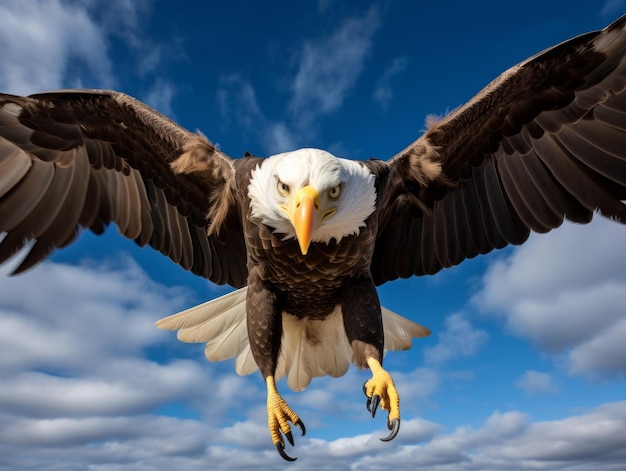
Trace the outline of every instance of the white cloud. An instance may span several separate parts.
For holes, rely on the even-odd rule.
[[[438,334],[438,342],[435,346],[424,349],[425,362],[439,365],[456,358],[472,356],[488,341],[488,334],[484,331],[473,327],[469,321],[459,314],[454,314],[446,317],[446,326],[445,330]]]
[[[378,470],[387,469],[392,459],[394,469],[406,469],[439,471],[466,470],[534,470],[539,469],[582,470],[586,469],[603,470],[618,470],[626,458],[626,402],[606,404],[584,414],[553,421],[531,422],[525,414],[515,411],[502,413],[498,412],[489,417],[481,428],[460,427],[448,434],[439,434],[422,445],[406,446],[401,449],[367,456],[353,466],[355,469]]]
[[[118,360],[109,356],[104,366],[94,365],[93,370],[78,377],[57,376],[53,374],[34,371],[25,371],[9,376],[12,381],[5,383],[0,391],[0,405],[15,413],[19,412],[32,417],[46,418],[63,417],[110,416],[148,412],[174,397],[184,397],[186,389],[204,387],[209,391],[215,388],[214,381],[207,382],[206,373],[197,363],[189,361],[176,361],[166,365],[161,365],[141,359]],[[74,375],[79,371],[71,369],[67,364],[58,363],[69,373]]]
[[[320,14],[324,14],[328,12],[331,9],[332,5],[332,0],[317,0],[318,11]]]
[[[159,78],[154,83],[143,99],[146,103],[171,119],[175,120],[175,118],[172,107],[172,100],[176,93],[176,86],[168,80],[164,78]]]
[[[107,53],[107,46],[104,32],[90,17],[85,7],[79,4],[68,4],[58,0],[35,0],[26,2],[19,0],[9,0],[0,4],[0,16],[2,23],[0,30],[0,50],[2,50],[2,63],[0,67],[0,89],[6,92],[17,94],[24,94],[59,88],[64,85],[66,71],[70,60],[78,61],[85,65],[90,74],[98,77],[102,86],[111,86],[114,82],[111,66]],[[72,82],[79,83],[86,77],[74,76]]]
[[[374,100],[380,104],[385,109],[393,97],[393,91],[391,85],[392,79],[405,71],[408,64],[408,59],[405,57],[402,57],[393,59],[392,63],[379,79],[376,84],[373,95]]]
[[[625,11],[626,7],[626,0],[605,0],[600,12],[601,16],[611,19],[615,19]]]
[[[284,122],[274,122],[267,117],[260,107],[255,89],[251,83],[237,74],[220,76],[217,98],[223,124],[230,127],[236,127],[242,139],[247,135],[251,135],[257,138],[263,143],[265,150],[269,155],[295,149],[296,139],[289,127]]]
[[[626,434],[626,402],[617,402],[603,405],[582,415],[569,417],[561,420],[540,422],[531,425],[521,434],[495,452],[494,456],[512,460],[518,460],[520,464],[524,464],[529,467],[534,464],[556,462],[563,464],[577,460],[580,467],[586,460],[588,464],[597,463],[600,467],[603,461],[623,460],[626,456]]]
[[[437,370],[429,368],[421,367],[407,373],[401,372],[393,372],[391,373],[395,383],[402,395],[403,403],[407,406],[406,410],[411,410],[407,403],[410,402],[418,407],[422,404],[431,396],[435,393],[441,382],[440,374]]]
[[[531,370],[525,372],[523,376],[517,381],[516,386],[531,395],[540,394],[554,394],[558,392],[559,388],[554,383],[550,374]]]
[[[296,149],[297,147],[297,138],[285,123],[279,122],[270,125],[270,131],[266,136],[265,141],[265,145],[270,154],[274,154]]]
[[[170,314],[182,308],[185,291],[179,288],[169,288],[159,285],[148,278],[133,261],[126,259],[114,266],[82,267],[45,263],[26,275],[4,279],[0,286],[0,297],[2,301],[0,323],[0,357],[4,359],[0,364],[1,369],[45,368],[60,362],[82,370],[89,370],[99,363],[99,358],[111,355],[118,357],[140,351],[142,346],[162,340],[164,333],[152,327],[157,316]],[[37,296],[32,295],[32,286],[37,286]]]
[[[150,456],[149,469],[160,469],[159,459],[171,463],[164,468],[177,469],[171,454],[205,454],[208,443],[232,442],[213,429],[235,411],[245,415],[247,409],[240,406],[264,401],[264,391],[258,388],[252,378],[240,378],[204,361],[198,349],[198,361],[169,360],[164,365],[146,357],[146,349],[173,350],[192,347],[180,344],[170,333],[159,331],[154,325],[154,321],[186,306],[187,289],[164,287],[153,281],[132,261],[123,258],[112,264],[93,263],[89,266],[75,266],[45,262],[26,274],[7,278],[10,267],[3,266],[0,287],[0,372],[2,376],[0,397],[0,470],[8,461],[10,469],[23,469],[31,459],[53,462],[64,459],[64,469],[83,469],[89,463],[138,463]],[[193,416],[203,417],[202,421],[163,417],[150,412],[184,404]]]
[[[155,81],[148,85],[147,101],[168,116],[172,115],[171,102],[175,89],[164,76],[154,78],[148,75],[157,72],[168,56],[179,56],[176,38],[170,38],[166,47],[156,44],[153,39],[142,32],[145,17],[149,14],[151,1],[112,0],[104,4],[95,0],[35,0],[29,1],[9,0],[0,4],[0,16],[2,23],[0,30],[0,48],[2,55],[0,66],[0,90],[7,93],[27,94],[63,88],[119,88],[121,78],[126,80],[139,76],[147,82]],[[110,58],[112,37],[120,39],[133,57],[135,66],[119,75],[114,69]]]
[[[569,352],[567,364],[570,372],[576,374],[584,374],[596,379],[606,375],[622,379],[626,379],[626,347],[624,339],[626,339],[626,316],[590,339],[579,344]]]
[[[265,119],[259,107],[254,88],[248,81],[236,74],[224,75],[219,78],[219,86],[217,94],[218,103],[222,118],[226,123],[241,127],[246,131],[253,130],[259,119]]]
[[[364,63],[370,51],[372,37],[380,25],[378,8],[372,6],[365,14],[345,19],[333,34],[304,42],[296,55],[297,69],[291,85],[291,98],[288,105],[290,121],[271,119],[259,105],[254,85],[247,79],[237,74],[226,74],[220,77],[217,98],[224,125],[237,128],[240,133],[253,135],[261,140],[266,151],[271,154],[292,150],[306,144],[316,132],[317,128],[315,122],[320,116],[337,110],[343,103],[363,69]]]
[[[566,224],[562,228],[542,236],[533,235],[526,244],[514,250],[512,254],[491,264],[483,279],[484,286],[473,299],[474,303],[487,312],[503,317],[511,330],[518,335],[527,338],[543,351],[557,355],[565,355],[565,362],[573,373],[582,373],[595,376],[624,374],[626,365],[620,358],[626,357],[626,345],[618,340],[615,332],[621,332],[625,321],[624,294],[626,290],[626,239],[623,226],[598,217],[592,224],[581,226]]]
[[[105,7],[100,0],[78,0],[79,3],[86,6],[91,12],[98,24],[102,26],[108,33],[123,37],[129,43],[136,47],[138,43],[144,43],[145,39],[140,37],[138,32],[145,18],[148,14],[153,0],[107,0]]]
[[[3,365],[3,382],[0,391],[0,468],[25,469],[36,463],[39,470],[55,470],[59,461],[67,471],[93,466],[109,470],[203,469],[218,461],[223,468],[241,468],[261,463],[268,469],[284,469],[284,465],[271,446],[266,428],[265,393],[261,378],[254,376],[241,378],[203,361],[175,360],[162,365],[145,357],[145,348],[171,349],[180,346],[172,336],[154,329],[153,320],[182,307],[185,291],[179,288],[166,288],[154,282],[132,262],[124,261],[115,265],[70,266],[48,262],[22,276],[4,279],[0,285],[0,323],[9,318],[23,322],[11,332],[18,341],[9,343],[9,334],[0,341],[0,357],[10,365]],[[441,424],[415,417],[416,409],[439,388],[439,374],[433,369],[417,368],[411,372],[392,372],[402,396],[403,419],[401,433],[391,445],[378,441],[385,433],[383,415],[373,420],[367,414],[360,385],[370,374],[352,369],[342,379],[323,378],[315,381],[304,394],[291,393],[280,383],[286,399],[304,419],[310,431],[304,438],[295,431],[296,448],[286,450],[299,458],[294,469],[386,469],[391,459],[397,469],[460,470],[549,468],[558,458],[560,469],[573,471],[593,461],[595,470],[611,470],[611,460],[625,459],[626,403],[607,404],[581,415],[550,422],[531,422],[528,416],[518,411],[492,413],[478,429],[462,426],[448,432]],[[460,316],[450,316],[442,341],[456,333],[468,338],[483,336]],[[329,428],[329,419],[345,424],[356,420],[363,431],[335,439],[318,438]],[[171,417],[152,412],[184,403],[190,418]],[[40,348],[34,343],[20,351],[20,343],[33,331],[39,332]],[[32,296],[32,286],[38,286],[38,296]],[[51,350],[55,360],[45,360]],[[547,444],[559,444],[555,452]]]
[[[320,40],[305,42],[299,57],[298,70],[292,85],[292,98],[289,105],[290,110],[302,127],[309,125],[317,116],[334,111],[341,106],[362,70],[366,58],[370,50],[372,37],[380,25],[378,8],[372,6],[363,16],[350,18],[345,21],[340,28],[331,35]]]
[[[18,415],[13,419],[19,421],[19,414],[52,421],[79,417],[124,415],[148,412],[175,398],[196,402],[198,413],[215,411],[217,407],[243,396],[239,393],[222,396],[207,407],[201,401],[211,389],[219,388],[225,378],[221,375],[209,376],[210,365],[183,360],[160,364],[145,358],[144,350],[171,343],[178,346],[175,339],[153,326],[156,319],[185,307],[186,289],[165,287],[153,281],[133,262],[123,258],[114,265],[73,266],[46,262],[24,275],[3,279],[0,288],[0,372],[3,378],[3,386],[0,390],[0,411],[5,410]]]

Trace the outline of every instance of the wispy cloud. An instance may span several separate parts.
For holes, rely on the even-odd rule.
[[[365,15],[347,19],[333,34],[320,40],[305,42],[299,55],[298,70],[292,84],[292,98],[289,104],[290,111],[303,126],[311,123],[317,116],[334,111],[342,104],[363,68],[365,59],[371,47],[372,36],[380,26],[379,9],[372,6]]]
[[[593,224],[582,226],[568,224],[556,231],[540,236],[533,234],[528,242],[510,255],[491,264],[483,279],[484,285],[473,301],[481,309],[504,318],[509,328],[518,335],[528,339],[544,352],[563,355],[571,373],[594,376],[607,375],[620,377],[626,374],[626,345],[621,339],[626,323],[623,294],[626,290],[626,240],[623,235],[623,228],[607,220],[599,218]]]
[[[438,342],[435,346],[424,349],[424,356],[427,363],[439,365],[456,358],[463,357],[472,356],[481,348],[485,345],[488,339],[488,335],[485,331],[476,328],[465,318],[459,314],[453,314],[446,318],[446,329],[438,334]]]
[[[98,0],[78,0],[78,3],[83,5],[88,8],[97,23],[106,31],[123,39],[126,44],[133,47],[141,47],[140,44],[146,43],[146,39],[140,34],[141,26],[145,18],[149,14],[153,0],[107,0],[106,7]]]
[[[589,468],[611,470],[626,458],[626,438],[621,434],[626,431],[626,403],[620,402],[601,406],[587,413],[558,420],[531,423],[526,415],[517,411],[497,412],[489,417],[481,428],[460,427],[449,434],[438,435],[423,445],[407,446],[393,454],[394,467],[401,469],[434,470],[509,469],[514,470],[553,469],[557,461],[559,469],[572,470]],[[384,463],[391,458],[383,453],[377,456],[367,456],[359,464],[359,469],[384,469]],[[594,425],[604,421],[602,437],[598,442],[592,438]]]
[[[408,63],[408,59],[404,57],[400,57],[393,60],[391,65],[387,68],[381,77],[377,81],[373,94],[373,99],[381,105],[385,110],[389,103],[393,98],[393,91],[391,83],[394,77],[398,76],[406,70]]]
[[[525,372],[523,376],[517,381],[516,386],[531,395],[544,394],[555,394],[560,390],[554,383],[551,375],[538,371],[530,370]]]
[[[157,443],[175,453],[198,452],[204,450],[203,437],[211,436],[225,414],[264,396],[252,378],[241,378],[203,361],[177,360],[161,363],[147,357],[146,349],[180,349],[175,337],[154,327],[156,319],[186,307],[188,291],[183,288],[169,288],[154,282],[132,260],[122,259],[112,263],[95,263],[90,266],[74,266],[45,262],[35,270],[18,277],[6,278],[8,267],[2,267],[0,290],[0,370],[2,381],[0,396],[0,470],[10,460],[12,469],[22,469],[29,457],[69,453],[77,460],[97,461],[106,455],[108,445],[112,440],[128,453],[123,460],[134,460],[130,444],[159,455],[148,442]],[[166,410],[183,402],[193,409],[195,416],[209,418],[208,422],[162,417],[164,411],[153,416],[152,411]],[[186,436],[176,440],[169,434],[177,429]],[[6,451],[9,447],[18,447],[13,454]],[[167,433],[158,432],[163,426],[169,429]],[[32,295],[33,286],[37,286],[37,296]]]
[[[2,23],[0,30],[0,50],[2,50],[2,64],[0,68],[0,87],[3,91],[22,94],[62,87],[65,83],[65,75],[69,60],[78,61],[86,66],[85,70],[98,77],[101,85],[111,87],[115,81],[107,51],[105,33],[93,20],[85,7],[79,4],[69,6],[58,0],[35,0],[27,2],[16,0],[10,0],[0,5],[0,16]],[[78,84],[89,77],[75,75],[71,81]],[[73,70],[74,74],[79,74],[78,70]]]
[[[256,93],[251,83],[237,74],[222,75],[219,80],[217,98],[222,120],[227,125],[235,126],[249,132],[255,128],[259,120],[266,120],[258,104],[257,100]]]
[[[154,43],[154,39],[143,34],[142,19],[149,13],[151,1],[147,0],[132,2],[125,0],[115,0],[106,3],[106,7],[100,2],[89,0],[72,1],[58,0],[35,0],[27,2],[15,0],[0,3],[0,16],[2,23],[0,30],[0,48],[2,55],[0,66],[0,91],[17,94],[27,94],[61,88],[119,88],[123,82],[134,76],[140,76],[148,89],[145,99],[165,114],[172,116],[171,102],[176,90],[164,75],[153,76],[165,60],[162,47]],[[110,57],[111,40],[114,36],[118,38],[135,54],[135,68],[125,70],[123,75],[114,70]]]
[[[181,308],[186,298],[184,289],[165,287],[153,281],[131,261],[119,261],[112,265],[71,266],[47,262],[21,277],[5,278],[0,286],[0,318],[3,322],[0,356],[3,381],[0,396],[0,467],[23,470],[36,462],[39,470],[53,471],[61,459],[65,470],[74,471],[96,464],[111,469],[206,469],[207,464],[219,462],[221,467],[239,469],[263,463],[265,469],[284,469],[284,465],[271,447],[265,423],[265,395],[260,377],[238,377],[216,364],[182,359],[163,364],[149,359],[144,352],[149,348],[172,349],[179,345],[173,337],[154,328],[153,320]],[[440,424],[413,416],[414,408],[437,389],[440,380],[434,370],[419,368],[410,373],[393,372],[403,396],[404,418],[398,447],[380,442],[380,418],[368,419],[359,385],[364,375],[352,368],[344,379],[321,378],[302,394],[285,393],[287,399],[307,420],[312,429],[306,437],[296,437],[297,469],[386,469],[391,459],[397,469],[435,470],[512,469],[524,470],[550,467],[558,457],[560,469],[572,471],[591,461],[599,471],[609,471],[615,462],[626,459],[626,403],[606,404],[583,414],[549,422],[533,422],[521,411],[495,412],[476,428],[464,426],[449,431]],[[333,414],[342,425],[362,417],[361,432],[346,433],[342,438],[321,439],[314,431],[328,429]],[[459,316],[451,316],[441,343],[454,333],[476,338],[476,329]],[[167,408],[178,408],[182,404],[191,409],[186,418],[169,416]],[[39,286],[37,296],[31,296],[32,286]],[[560,443],[556,451],[548,444]],[[239,420],[231,418],[235,410]],[[452,358],[449,353],[438,358]]]
[[[603,405],[584,414],[553,421],[531,422],[525,414],[515,411],[491,414],[478,428],[460,427],[447,433],[439,424],[419,419],[403,421],[403,432],[412,438],[400,448],[381,443],[375,434],[366,433],[333,440],[303,439],[298,446],[299,461],[293,466],[304,470],[327,469],[356,469],[370,471],[386,469],[392,461],[395,469],[406,469],[435,471],[489,469],[512,469],[519,470],[552,469],[557,461],[560,469],[567,471],[592,468],[601,471],[616,470],[626,457],[626,402]],[[237,438],[237,445],[206,445],[202,438],[222,433],[197,421],[164,417],[136,416],[113,421],[104,417],[71,421],[64,424],[65,436],[74,436],[75,442],[60,445],[42,422],[39,429],[27,429],[28,420],[15,429],[8,442],[3,441],[3,461],[16,469],[24,468],[35,459],[43,471],[56,469],[45,464],[61,457],[69,471],[98,463],[110,470],[135,469],[205,469],[211,463],[218,463],[222,469],[243,469],[263,463],[263,469],[285,469],[273,450],[259,450],[245,444],[247,436],[254,440],[261,431],[248,423],[241,423],[223,433]],[[86,444],[95,438],[91,431],[104,429],[124,439],[92,446]],[[31,448],[32,455],[18,459],[19,447],[15,446],[26,433],[41,445]],[[68,463],[67,456],[73,456],[72,461]]]
[[[247,132],[255,133],[264,143],[265,150],[270,153],[282,152],[301,146],[315,135],[318,127],[316,122],[321,116],[337,111],[350,93],[362,71],[372,45],[372,38],[381,24],[379,9],[374,5],[363,14],[345,18],[332,34],[304,41],[295,54],[296,70],[290,82],[290,98],[285,111],[289,119],[274,119],[258,105],[254,84],[247,79],[236,74],[223,75],[219,80],[218,101],[226,125],[235,125]]]
[[[254,89],[248,81],[236,74],[222,75],[219,80],[218,97],[222,118],[227,120],[236,119],[238,123],[243,123],[244,125],[251,126],[256,118],[261,114]]]
[[[265,138],[265,146],[271,154],[294,149],[298,147],[298,143],[302,143],[294,135],[292,130],[283,122],[270,123],[269,132]]]
[[[177,90],[176,86],[170,81],[164,78],[158,78],[152,85],[143,98],[146,103],[165,115],[172,119],[176,118],[172,108],[172,102]]]
[[[319,14],[324,14],[330,10],[332,6],[332,0],[317,0],[317,5]]]
[[[223,125],[227,127],[235,127],[240,135],[240,139],[244,139],[248,136],[252,136],[261,140],[264,146],[265,151],[272,154],[294,149],[297,145],[293,133],[285,123],[273,121],[267,117],[260,107],[254,87],[249,81],[236,74],[220,76],[217,99]]]
[[[607,327],[591,338],[582,342],[570,351],[567,357],[567,364],[570,372],[574,374],[580,374],[588,376],[594,379],[610,376],[620,379],[626,379],[626,348],[623,343],[626,336],[626,316]]]
[[[144,274],[135,263],[128,259],[117,265],[86,268],[45,263],[23,277],[6,278],[8,267],[3,266],[0,275],[4,277],[0,286],[0,296],[3,301],[0,335],[0,367],[9,371],[24,369],[42,370],[60,362],[77,370],[92,371],[102,356],[120,358],[140,352],[142,347],[163,338],[162,333],[152,327],[157,315],[175,312],[184,305],[185,292],[179,288],[166,288],[155,283]],[[37,297],[31,294],[32,286],[37,286]],[[151,296],[159,293],[163,294],[156,297]]]
[[[607,18],[616,18],[623,13],[626,8],[626,0],[605,0],[600,12],[601,16]]]

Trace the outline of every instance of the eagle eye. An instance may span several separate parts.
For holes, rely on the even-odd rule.
[[[290,190],[289,185],[286,184],[279,180],[278,179],[277,185],[277,189],[278,191],[281,196],[286,196],[289,194]]]
[[[338,184],[328,190],[328,195],[331,200],[337,200],[341,194],[341,190],[342,184]]]

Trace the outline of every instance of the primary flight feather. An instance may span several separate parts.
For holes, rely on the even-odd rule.
[[[399,397],[390,375],[382,367],[383,351],[409,349],[413,338],[428,335],[429,330],[380,306],[375,286],[400,277],[428,275],[494,249],[524,242],[531,231],[546,232],[561,225],[564,219],[587,224],[595,212],[626,224],[626,16],[600,31],[587,33],[545,51],[507,70],[465,105],[439,120],[430,120],[424,135],[389,160],[350,161],[317,149],[301,149],[265,158],[248,155],[234,160],[220,151],[203,136],[186,130],[139,101],[119,92],[95,90],[65,90],[22,97],[0,94],[0,233],[0,264],[28,247],[15,273],[31,268],[55,249],[71,243],[82,228],[100,234],[112,221],[127,238],[153,247],[187,270],[220,284],[229,284],[240,290],[159,321],[159,327],[176,330],[182,341],[206,342],[206,358],[215,361],[236,357],[236,372],[247,375],[259,368],[267,384],[268,424],[273,443],[286,460],[285,439],[294,445],[289,421],[305,431],[304,424],[277,391],[275,381],[285,375],[290,388],[302,391],[316,375],[342,376],[351,364],[372,370],[372,378],[363,386],[372,416],[379,406],[388,412],[389,440],[395,437],[400,425]]]

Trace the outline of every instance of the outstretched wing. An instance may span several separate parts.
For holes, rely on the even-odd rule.
[[[96,90],[67,90],[22,97],[0,94],[0,233],[6,233],[0,244],[0,264],[11,257],[30,241],[35,241],[15,272],[27,270],[54,250],[72,242],[81,228],[87,228],[100,235],[111,221],[118,226],[120,233],[142,246],[149,244],[184,268],[218,283],[228,283],[237,287],[243,286],[246,280],[245,251],[240,220],[234,207],[224,218],[219,234],[207,235],[207,216],[218,192],[232,176],[234,161],[213,148],[212,171],[198,172],[191,175],[173,173],[170,164],[183,153],[186,144],[200,138],[179,126],[146,105],[122,93]]]
[[[373,258],[372,273],[378,284],[400,277],[431,274],[493,249],[525,242],[530,230],[542,233],[560,226],[564,218],[581,223],[589,223],[595,211],[622,223],[626,221],[626,138],[626,15],[602,31],[585,34],[547,50],[508,70],[489,85],[467,104],[440,121],[430,124],[426,134],[384,165],[371,165],[388,173],[387,187],[380,214],[380,233]]]

